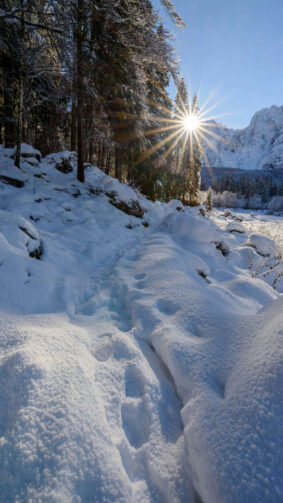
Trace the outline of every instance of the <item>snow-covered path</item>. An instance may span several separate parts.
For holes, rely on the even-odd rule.
[[[278,245],[245,229],[239,233],[231,232],[231,227],[240,223],[217,216],[218,222],[199,216],[196,209],[183,209],[179,202],[153,205],[132,190],[93,168],[84,187],[78,187],[73,174],[58,173],[54,168],[55,161],[46,159],[38,168],[27,167],[25,189],[2,187],[0,210],[0,308],[0,503],[45,502],[54,503],[280,503],[283,498],[282,434],[283,406],[281,392],[283,378],[282,367],[283,296],[278,293],[283,283],[278,281],[278,291],[271,287],[264,274],[256,278],[250,267],[251,258],[255,267],[272,268],[279,259]],[[122,212],[110,204],[113,190],[124,202],[136,198],[148,211],[146,219],[150,227],[144,227],[139,220]],[[28,256],[40,243],[43,249],[41,261]]]

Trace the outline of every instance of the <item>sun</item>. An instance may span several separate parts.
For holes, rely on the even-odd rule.
[[[186,131],[191,132],[196,130],[201,126],[200,121],[197,115],[193,113],[190,113],[183,118],[182,123],[183,121],[183,126]]]
[[[215,119],[222,115],[210,115],[209,112],[213,110],[219,103],[215,103],[208,107],[208,103],[210,102],[216,91],[213,91],[206,100],[199,108],[198,104],[197,95],[191,100],[189,96],[189,102],[181,102],[178,107],[175,103],[174,116],[171,108],[161,107],[164,115],[160,117],[160,104],[150,100],[150,104],[159,111],[158,117],[153,113],[147,117],[155,126],[151,129],[144,130],[143,134],[146,138],[159,133],[163,133],[162,137],[159,142],[153,144],[139,155],[135,163],[136,166],[159,150],[164,149],[160,158],[162,163],[174,151],[175,147],[181,146],[179,160],[180,167],[188,145],[191,152],[195,145],[200,151],[202,158],[209,169],[211,169],[203,146],[208,145],[215,153],[217,151],[210,137],[229,143],[229,141],[223,138],[215,132]],[[141,132],[134,132],[120,137],[124,139],[135,138],[139,136]],[[161,122],[160,127],[156,123]]]

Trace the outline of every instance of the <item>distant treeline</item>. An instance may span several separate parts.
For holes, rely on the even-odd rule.
[[[247,200],[255,196],[259,196],[262,203],[267,203],[273,196],[283,196],[283,172],[278,170],[271,172],[261,172],[257,171],[245,172],[242,170],[223,168],[214,168],[209,172],[208,170],[204,169],[202,173],[202,183],[201,190],[207,190],[210,186],[216,194],[220,194],[226,191],[237,194],[238,197],[243,197]]]

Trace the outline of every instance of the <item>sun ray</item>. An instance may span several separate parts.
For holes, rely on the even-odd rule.
[[[208,113],[216,108],[222,103],[223,103],[223,99],[222,99],[217,102],[216,102],[208,108],[203,112],[201,112],[199,113],[200,117],[206,116],[207,114]]]
[[[155,145],[140,154],[139,158],[134,165],[135,166],[139,164],[144,160],[147,158],[166,144],[178,134],[180,130],[179,129],[166,138],[162,140]]]
[[[174,141],[166,152],[165,152],[164,156],[165,160],[171,152],[175,147],[183,136],[184,134],[183,130],[182,129],[179,135]]]
[[[223,142],[231,145],[232,143],[231,141],[224,138],[207,128],[204,128],[202,125],[201,127],[200,125],[199,130],[204,131],[208,134],[214,137],[214,138],[219,140]]]
[[[182,162],[185,150],[187,143],[188,137],[190,133],[190,132],[191,131],[187,130],[185,138],[184,138],[181,152],[180,157],[178,163],[178,172],[180,167],[180,166]]]
[[[211,91],[208,97],[200,107],[199,112],[200,110],[200,114],[202,112],[215,95],[219,87],[219,86],[217,87]]]
[[[199,130],[198,133],[208,146],[216,153],[218,153],[218,152],[216,148],[212,142]]]
[[[199,148],[202,155],[205,161],[206,165],[207,168],[211,176],[212,181],[215,182],[215,176],[212,168],[204,150],[201,144],[197,135],[195,137]]]

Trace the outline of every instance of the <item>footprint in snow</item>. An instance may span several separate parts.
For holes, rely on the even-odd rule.
[[[150,427],[147,414],[142,400],[136,401],[128,403],[127,402],[123,404],[121,410],[122,426],[124,430],[126,436],[131,446],[137,449],[143,445],[149,440],[150,432]]]
[[[124,380],[125,384],[125,396],[130,397],[137,398],[142,397],[144,390],[145,381],[142,373],[139,368],[133,365],[126,367]]]
[[[113,348],[113,343],[111,339],[111,334],[105,334],[101,339],[98,347],[97,347],[91,351],[93,355],[96,359],[97,360],[101,362],[106,362],[113,354],[114,346]]]
[[[178,306],[171,301],[170,301],[163,299],[158,299],[156,305],[157,307],[160,312],[168,316],[170,316],[176,313],[179,308]]]
[[[91,316],[96,312],[97,308],[96,302],[92,301],[89,301],[83,306],[81,310],[82,314],[89,316]]]
[[[146,274],[142,273],[139,273],[137,274],[133,277],[137,280],[141,280],[145,278]]]
[[[138,281],[136,284],[136,288],[141,289],[145,288],[146,286],[146,282],[144,281]]]

